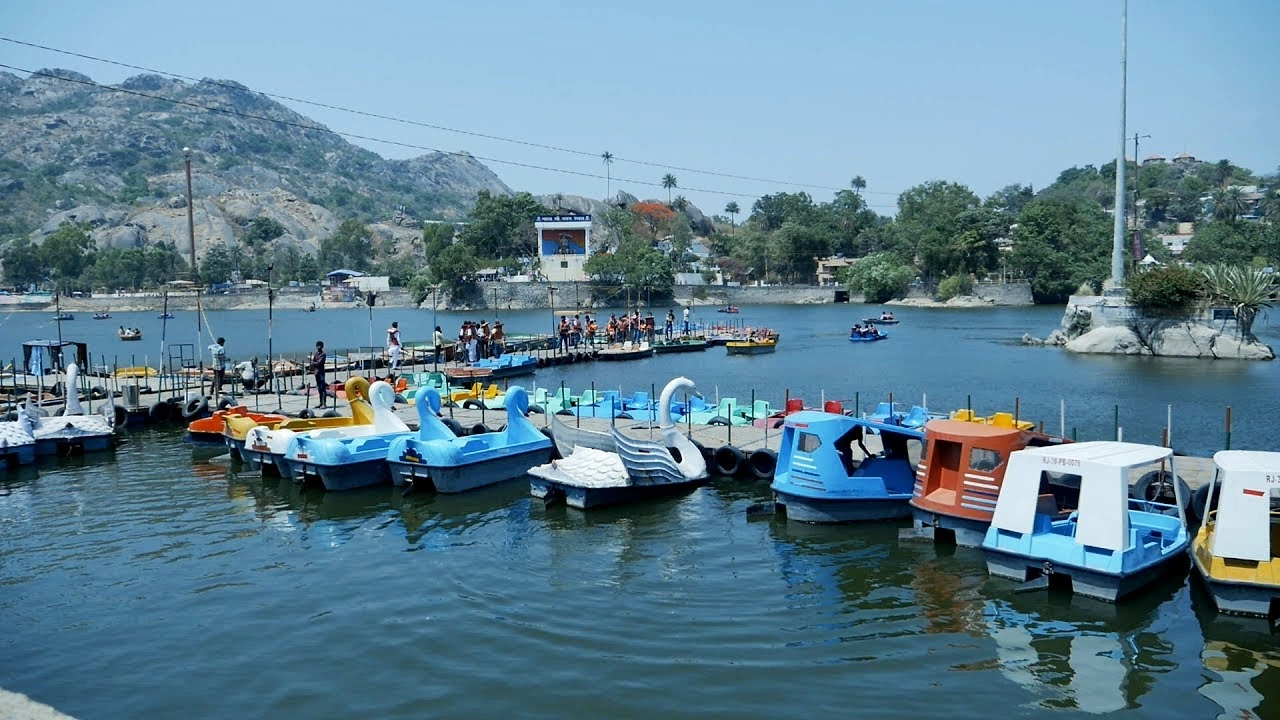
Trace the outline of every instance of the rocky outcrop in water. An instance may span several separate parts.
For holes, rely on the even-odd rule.
[[[1043,340],[1025,334],[1022,341],[1027,344],[1061,346],[1070,352],[1084,353],[1227,359],[1274,360],[1276,355],[1271,347],[1259,341],[1250,333],[1242,331],[1228,308],[1219,308],[1217,320],[1211,310],[1191,316],[1173,317],[1151,317],[1125,303],[1122,298],[1073,297],[1066,308],[1060,327]]]

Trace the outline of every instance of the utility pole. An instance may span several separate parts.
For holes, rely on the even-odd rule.
[[[201,330],[201,319],[202,311],[200,299],[200,280],[197,265],[194,232],[193,197],[191,163],[191,150],[188,146],[183,148],[187,197],[187,212],[189,239],[190,276],[196,293],[196,334],[194,351],[200,358]],[[202,359],[198,366],[203,370],[203,363]],[[203,373],[201,372],[201,385],[203,388]]]
[[[1116,163],[1116,174],[1113,212],[1114,216],[1111,273],[1111,284],[1113,289],[1119,290],[1124,284],[1123,241],[1125,234],[1125,151],[1127,142],[1126,123],[1127,97],[1127,0],[1123,0],[1122,11],[1121,74],[1121,93],[1119,139],[1119,151]]]
[[[1131,247],[1134,263],[1140,262],[1145,256],[1141,233],[1141,214],[1138,208],[1138,203],[1140,191],[1139,178],[1140,173],[1139,144],[1139,139],[1149,139],[1151,135],[1140,135],[1135,132],[1134,139],[1134,149],[1135,167],[1133,188],[1133,208],[1134,228]]]

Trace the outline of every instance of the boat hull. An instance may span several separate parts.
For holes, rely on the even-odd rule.
[[[0,453],[0,457],[9,463],[10,467],[21,465],[30,464],[34,462],[37,454],[36,445],[33,441],[22,445],[12,445],[7,447]]]
[[[728,355],[754,355],[771,353],[776,350],[776,345],[770,345],[736,346],[732,343],[726,344]]]
[[[688,492],[707,482],[707,478],[660,484],[628,485],[604,487],[587,487],[531,477],[530,490],[533,497],[545,499],[554,493],[562,495],[567,506],[582,510],[587,510],[607,506],[641,501],[649,499]]]
[[[549,462],[551,458],[552,447],[544,447],[510,455],[467,464],[448,467],[409,462],[389,462],[391,479],[396,486],[429,484],[439,493],[450,494],[463,492],[521,477],[532,467]]]
[[[234,461],[244,463],[245,459],[244,453],[245,443],[243,440],[224,436],[224,441],[230,456]]]
[[[36,456],[47,456],[64,455],[76,452],[102,452],[110,449],[112,444],[111,436],[97,435],[93,436],[43,438],[36,440],[34,447]]]
[[[905,495],[899,498],[876,498],[836,499],[816,498],[775,490],[775,502],[785,508],[786,517],[790,520],[813,523],[846,523],[864,521],[893,520],[910,517],[911,509],[909,505],[910,495]]]
[[[1280,606],[1280,586],[1241,582],[1232,582],[1213,579],[1196,557],[1194,563],[1197,573],[1206,585],[1218,611],[1226,614],[1272,618],[1273,608]]]
[[[988,570],[991,575],[1022,582],[1047,574],[1065,575],[1071,577],[1071,593],[1114,603],[1150,584],[1165,573],[1177,568],[1186,552],[1175,551],[1133,572],[1122,574],[1107,573],[1020,554],[984,548]]]
[[[659,344],[654,344],[653,349],[656,354],[699,352],[705,351],[710,344],[706,342],[693,342],[691,343],[674,343],[669,345]]]
[[[911,534],[914,537],[942,544],[953,544],[964,547],[981,547],[990,523],[989,519],[981,521],[939,513],[925,511],[915,507],[911,507],[913,522]]]
[[[256,450],[246,445],[242,450],[243,459],[248,465],[251,470],[259,471],[264,475],[275,474],[287,479],[294,479],[293,464],[282,454],[273,453],[260,450]]]
[[[328,491],[341,491],[386,484],[390,479],[388,464],[384,457],[366,461],[336,465],[319,464],[301,460],[287,460],[292,479],[296,482],[303,483],[317,481]]]

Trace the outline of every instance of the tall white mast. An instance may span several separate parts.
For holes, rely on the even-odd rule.
[[[1125,195],[1126,183],[1125,179],[1126,161],[1125,157],[1126,137],[1127,73],[1127,0],[1122,0],[1121,84],[1121,93],[1119,135],[1119,149],[1116,161],[1113,240],[1111,271],[1111,283],[1114,288],[1121,288],[1124,284],[1124,241],[1126,233],[1125,214]]]

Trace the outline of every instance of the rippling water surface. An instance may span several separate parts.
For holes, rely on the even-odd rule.
[[[390,488],[328,494],[193,458],[176,431],[142,430],[104,458],[57,460],[0,479],[0,684],[84,718],[191,717],[810,717],[827,713],[863,717],[1079,716],[1128,710],[1137,717],[1280,717],[1280,654],[1276,639],[1255,622],[1214,616],[1183,574],[1124,607],[1043,594],[1014,595],[1011,583],[987,578],[981,552],[898,542],[895,525],[820,527],[746,518],[745,507],[768,497],[763,484],[721,481],[680,498],[584,514],[534,503],[520,481],[462,496],[402,496]],[[776,356],[670,356],[616,368],[598,363],[541,371],[537,382],[639,389],[684,372],[710,392],[747,398],[754,387],[778,405],[785,387],[815,402],[822,394],[866,405],[890,392],[945,408],[972,394],[979,411],[1007,408],[1020,397],[1025,415],[1055,422],[1062,397],[1082,436],[1110,437],[1114,405],[1121,404],[1126,438],[1157,441],[1167,403],[1175,404],[1175,440],[1207,453],[1222,446],[1222,409],[1237,408],[1236,444],[1274,450],[1280,395],[1278,365],[1083,357],[1011,344],[1024,330],[1043,335],[1057,323],[1057,311],[1023,310],[943,313],[905,310],[890,341],[849,348],[846,326],[869,308],[748,308],[746,320],[783,327],[783,344]],[[242,334],[239,344],[257,343],[246,314],[215,321]],[[544,313],[525,313],[516,319],[537,330]]]
[[[401,496],[391,488],[329,494],[191,459],[175,431],[143,431],[103,460],[60,460],[5,479],[0,500],[0,683],[85,718],[188,717],[365,717],[482,716],[557,717],[809,716],[826,712],[860,716],[990,718],[994,708],[1021,718],[1052,710],[1063,716],[1134,708],[1160,717],[1277,716],[1280,706],[1280,651],[1263,629],[1244,621],[1210,617],[1181,576],[1122,608],[1078,599],[1011,593],[1012,584],[987,578],[980,552],[897,543],[895,526],[821,527],[747,519],[745,508],[766,496],[763,485],[724,481],[666,501],[587,514],[535,504],[519,481],[461,497]]]

